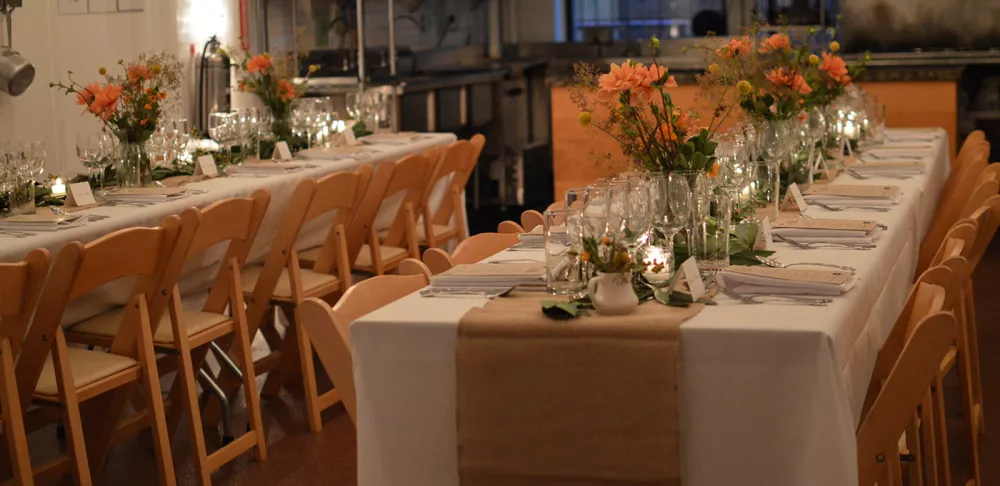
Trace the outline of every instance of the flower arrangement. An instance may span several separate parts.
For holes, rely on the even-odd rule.
[[[715,164],[714,152],[717,144],[711,140],[726,114],[717,112],[706,128],[697,126],[697,113],[684,110],[673,102],[668,90],[677,86],[675,78],[669,74],[667,67],[659,64],[654,56],[651,66],[630,60],[620,64],[612,64],[609,72],[603,74],[593,65],[578,63],[575,67],[576,81],[571,97],[581,110],[578,120],[582,126],[599,130],[614,138],[620,145],[625,156],[644,169],[669,172],[675,170],[699,170],[712,171]],[[595,112],[599,107],[608,111],[608,118],[595,121]],[[660,45],[655,36],[650,39],[650,46],[655,50]]]
[[[590,263],[596,272],[611,274],[629,274],[644,267],[636,262],[625,245],[606,235],[599,239],[591,237],[583,237],[583,248],[580,254],[580,259],[584,262]]]
[[[172,96],[181,85],[183,66],[174,54],[166,51],[159,53],[145,53],[129,63],[119,59],[118,64],[121,68],[121,74],[113,75],[103,66],[98,71],[104,81],[95,81],[85,86],[73,80],[73,71],[68,71],[68,83],[54,82],[49,86],[70,95],[75,95],[77,104],[84,107],[84,113],[89,113],[98,118],[123,144],[134,144],[146,142],[155,131],[161,116],[169,107],[176,97]]]
[[[850,67],[837,53],[841,46],[835,40],[820,49],[815,29],[811,29],[807,37],[796,47],[787,33],[779,32],[765,36],[761,33],[768,26],[756,23],[746,34],[733,38],[719,48],[699,46],[708,53],[710,64],[705,73],[699,77],[699,82],[705,94],[724,93],[733,87],[734,105],[740,106],[745,114],[756,121],[769,121],[790,119],[813,107],[827,106],[844,91],[864,68],[864,62],[871,57],[867,53],[861,63]],[[832,38],[836,30],[830,29],[825,33]],[[719,109],[725,109],[726,105],[720,104]]]
[[[292,102],[305,93],[305,82],[295,84],[292,80],[295,75],[296,55],[291,53],[272,55],[267,52],[252,56],[247,50],[242,50],[240,55],[233,61],[240,73],[237,89],[241,92],[250,92],[256,95],[270,112],[272,116],[272,130],[280,140],[291,141],[292,133],[290,121]],[[305,78],[307,79],[319,69],[319,65],[309,65]]]

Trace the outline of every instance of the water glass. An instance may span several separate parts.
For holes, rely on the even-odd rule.
[[[544,212],[544,242],[546,257],[546,282],[549,293],[557,295],[580,295],[585,291],[589,275],[585,271],[580,255],[582,251],[582,214],[579,210],[554,209]]]
[[[778,218],[780,199],[780,171],[778,161],[758,161],[755,167],[753,187],[754,213],[757,219],[769,218],[773,221]]]
[[[566,190],[565,194],[565,209],[576,209],[581,210],[583,209],[584,199],[586,188],[574,188]]]
[[[694,220],[692,235],[692,254],[697,260],[698,267],[703,275],[715,273],[729,265],[729,241],[732,216],[732,200],[724,191],[716,190],[695,197],[696,203],[700,208],[693,212]]]

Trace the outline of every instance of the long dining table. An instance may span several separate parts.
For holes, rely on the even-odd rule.
[[[681,325],[678,370],[681,478],[687,486],[765,485],[770,486],[845,486],[858,484],[855,432],[878,352],[904,306],[913,280],[919,247],[933,217],[939,193],[949,173],[948,144],[943,129],[889,130],[887,136],[925,136],[935,141],[916,151],[926,164],[924,173],[906,180],[876,176],[862,181],[843,173],[830,183],[900,185],[903,197],[888,213],[849,209],[833,212],[811,205],[805,213],[814,217],[875,220],[887,227],[873,250],[818,249],[804,250],[777,243],[773,257],[783,263],[824,262],[856,267],[856,286],[826,307],[773,304],[748,305],[721,295],[701,313]],[[358,481],[360,485],[455,486],[459,484],[456,421],[456,344],[460,319],[471,309],[486,305],[487,299],[476,297],[422,297],[416,292],[356,320],[350,328],[357,398]],[[507,251],[488,260],[544,260],[544,251]]]
[[[20,261],[34,248],[47,248],[54,256],[67,242],[76,241],[86,243],[117,230],[130,227],[155,226],[165,217],[178,214],[190,207],[203,207],[225,198],[246,197],[258,189],[268,189],[271,194],[270,204],[248,258],[250,263],[262,260],[273,242],[280,222],[292,194],[301,180],[308,178],[319,178],[332,173],[353,170],[363,164],[377,165],[454,142],[457,137],[449,133],[416,134],[406,143],[372,143],[358,146],[355,154],[344,154],[332,159],[298,158],[293,162],[303,165],[303,169],[281,174],[244,174],[221,177],[185,184],[192,194],[186,197],[154,204],[131,205],[125,204],[107,205],[81,210],[79,214],[104,216],[101,220],[91,221],[84,225],[55,231],[38,232],[26,237],[0,231],[0,262]],[[114,282],[97,291],[74,301],[64,316],[63,323],[69,325],[98,314],[118,305],[125,305],[131,290],[127,282]],[[214,248],[186,262],[179,285],[184,297],[202,295],[212,281],[225,252],[225,248]],[[308,223],[301,231],[296,247],[304,249],[319,246],[328,231],[334,215],[330,214]],[[399,202],[386,200],[380,208],[374,224],[378,227],[388,227],[398,210]],[[439,202],[447,187],[443,182],[436,185],[430,200]]]

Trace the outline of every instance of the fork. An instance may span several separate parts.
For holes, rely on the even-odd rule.
[[[858,157],[863,161],[866,157],[870,157],[877,160],[891,160],[895,159],[918,160],[923,160],[926,158],[923,156],[909,155],[904,154],[896,155],[881,155],[877,153],[871,152],[866,152]]]
[[[860,180],[866,180],[870,179],[875,176],[868,175],[864,175],[854,170],[855,169],[847,169],[847,173],[853,177]],[[878,174],[879,177],[889,178],[903,180],[910,179],[913,177],[908,175],[902,175],[888,174],[882,173],[884,174]]]
[[[807,250],[825,247],[854,249],[859,250],[871,250],[877,246],[873,244],[854,244],[819,242],[811,242],[805,243],[794,240],[786,236],[774,233],[773,236],[779,240],[801,249]]]
[[[106,219],[110,217],[105,215],[88,214],[84,214],[83,217],[87,217],[89,221],[98,221]],[[53,213],[64,216],[72,216],[73,214],[62,209],[56,206],[50,206],[50,209]]]
[[[825,306],[834,301],[831,299],[793,296],[778,294],[756,294],[752,296],[744,296],[726,288],[717,281],[715,283],[716,287],[726,295],[745,304],[763,304],[774,301],[797,305],[820,306]],[[773,299],[768,301],[757,300],[761,298]]]
[[[809,204],[813,204],[827,210],[837,212],[849,209],[869,210],[881,212],[887,212],[891,210],[891,208],[878,206],[859,206],[861,205],[853,206],[848,205],[846,206],[831,206],[819,201],[814,200],[812,201],[808,201]]]
[[[851,274],[855,274],[856,269],[852,267],[826,263],[791,263],[785,264],[769,258],[756,255],[754,257],[756,260],[769,267],[776,268],[786,268],[794,266],[816,266],[831,267],[850,272]]]
[[[483,297],[490,300],[502,296],[506,295],[512,291],[514,287],[504,288],[486,288],[464,287],[428,287],[421,290],[419,295],[422,297],[447,297],[468,296]]]

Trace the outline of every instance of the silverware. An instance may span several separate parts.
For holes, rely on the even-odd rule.
[[[827,210],[836,212],[843,211],[848,209],[867,210],[882,212],[887,212],[892,210],[888,207],[876,206],[851,205],[833,206],[828,205],[820,201],[813,200],[811,201],[806,201],[810,204],[813,204]]]
[[[31,236],[35,236],[37,233],[19,231],[9,230],[0,230],[0,236],[8,236],[18,238],[25,238]]]
[[[481,297],[492,300],[492,299],[506,295],[512,291],[514,287],[485,287],[432,287],[423,288],[420,292],[420,297],[451,297],[470,296]]]
[[[905,154],[881,155],[877,153],[871,152],[866,152],[863,154],[859,155],[859,159],[863,161],[866,157],[870,157],[877,160],[891,160],[895,159],[916,160],[923,160],[927,157],[923,156],[909,155]]]
[[[490,260],[483,263],[490,264],[497,264],[520,263],[542,263],[537,260],[531,259],[508,259],[504,260]]]
[[[812,242],[804,243],[776,233],[772,235],[779,240],[801,249],[807,250],[825,247],[836,248],[843,248],[861,250],[871,250],[877,246],[873,244],[852,244],[825,242]]]
[[[884,173],[875,175],[864,175],[860,173],[853,169],[848,168],[846,171],[849,175],[857,179],[862,180],[867,180],[873,177],[882,177],[901,180],[912,179],[913,176],[906,175],[902,175],[888,174]]]
[[[835,268],[849,272],[852,274],[856,274],[856,269],[852,267],[826,263],[811,262],[807,263],[782,263],[772,259],[756,255],[754,257],[756,260],[769,267],[778,268],[786,268],[794,266],[819,266]]]
[[[896,138],[885,136],[885,140],[889,142],[933,142],[937,139],[933,137],[902,137]]]
[[[109,218],[110,216],[103,215],[89,214],[80,214],[78,216],[87,218],[89,222],[100,221]],[[50,210],[54,213],[59,215],[68,216],[73,216],[74,214],[66,211],[56,206],[49,206]]]
[[[718,289],[726,295],[745,304],[763,304],[771,302],[778,302],[796,305],[825,306],[833,301],[832,299],[795,296],[776,294],[757,294],[750,296],[744,296],[726,288],[717,281],[714,283]],[[760,299],[769,299],[767,300],[758,300]]]

